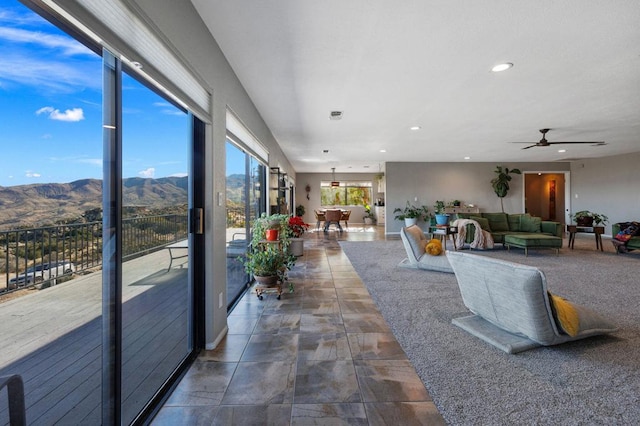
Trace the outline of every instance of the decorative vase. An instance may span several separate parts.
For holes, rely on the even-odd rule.
[[[436,224],[439,225],[448,225],[450,217],[448,214],[437,214],[435,215],[436,219]]]
[[[274,241],[278,240],[278,230],[276,229],[267,229],[265,232],[265,236],[267,241]]]
[[[405,225],[405,227],[408,227],[416,224],[418,219],[416,218],[406,218],[404,219]]]
[[[289,247],[292,255],[299,257],[303,255],[304,251],[304,239],[300,238],[292,238],[288,241],[290,241],[290,245]]]

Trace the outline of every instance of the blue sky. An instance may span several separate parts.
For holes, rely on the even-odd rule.
[[[0,187],[37,183],[63,183],[86,178],[102,179],[102,62],[100,57],[15,0],[0,0],[0,148]],[[188,116],[129,76],[123,78],[123,177],[148,177],[183,176],[187,174],[188,132]]]

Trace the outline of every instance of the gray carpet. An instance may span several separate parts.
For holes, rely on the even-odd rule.
[[[588,306],[619,325],[621,330],[612,336],[596,337],[557,346],[534,349],[514,355],[507,354],[483,342],[451,324],[452,318],[469,314],[462,302],[453,274],[397,268],[397,264],[406,256],[400,240],[366,242],[340,242],[341,246],[366,286],[397,339],[409,357],[445,420],[452,425],[504,425],[525,424],[548,425],[639,425],[640,418],[640,254],[617,255],[612,252],[595,252],[591,239],[582,249],[562,249],[559,256],[548,250],[532,251],[526,258],[521,250],[507,251],[500,248],[476,253],[539,267],[545,272],[550,290],[574,302]]]

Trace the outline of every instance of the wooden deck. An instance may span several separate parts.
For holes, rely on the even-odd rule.
[[[0,304],[0,375],[20,374],[24,382],[27,424],[101,424],[102,288],[101,272],[75,277],[67,282]],[[163,250],[125,263],[123,267],[123,323],[123,416],[126,424],[132,419],[157,389],[188,351],[187,270],[183,262],[174,261],[172,269],[166,270],[170,260],[167,250]],[[8,424],[7,394],[4,390],[0,396],[0,424]]]

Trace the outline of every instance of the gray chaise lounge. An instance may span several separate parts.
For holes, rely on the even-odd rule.
[[[401,261],[399,266],[404,267],[418,269],[430,270],[442,272],[453,273],[453,269],[444,253],[438,256],[433,256],[425,252],[425,247],[428,240],[421,228],[416,225],[414,225],[401,229],[401,238],[408,257]]]
[[[452,319],[453,323],[477,337],[509,353],[515,353],[541,346],[555,345],[592,336],[616,331],[617,327],[589,309],[575,304],[567,303],[548,293],[545,275],[537,268],[473,254],[447,251],[447,256],[456,276],[464,304],[474,315]],[[573,310],[573,315],[567,316],[574,321],[568,324],[562,308]]]

